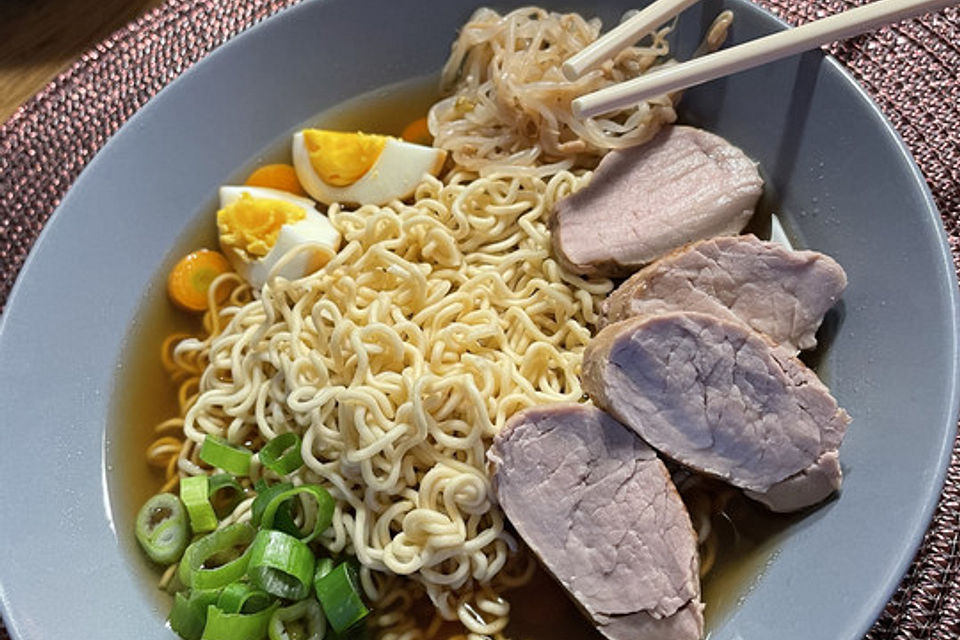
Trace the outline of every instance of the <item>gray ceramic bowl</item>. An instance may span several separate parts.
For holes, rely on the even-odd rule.
[[[161,295],[154,276],[173,257],[173,247],[207,208],[216,187],[256,154],[318,112],[358,93],[439,70],[458,26],[469,16],[477,0],[348,2],[315,0],[286,11],[228,43],[184,75],[137,113],[85,170],[41,236],[10,299],[0,332],[0,410],[3,437],[0,460],[0,598],[13,638],[168,638],[161,609],[133,551],[129,513],[118,508],[133,460],[118,460],[110,445],[117,425],[109,425],[118,368],[124,357],[125,342],[147,301]],[[893,591],[921,539],[941,487],[957,417],[957,285],[939,217],[916,166],[883,116],[834,60],[812,53],[691,90],[684,100],[684,118],[726,136],[759,161],[769,181],[769,204],[782,213],[795,243],[830,253],[847,269],[850,281],[819,369],[854,419],[841,454],[847,479],[840,497],[790,528],[773,559],[735,611],[711,633],[714,639],[851,640],[861,637]],[[732,39],[740,42],[783,27],[776,20],[744,1],[729,1],[737,16]],[[675,35],[680,57],[688,54],[721,4],[707,1],[685,13]],[[612,24],[633,2],[608,0],[581,7]]]

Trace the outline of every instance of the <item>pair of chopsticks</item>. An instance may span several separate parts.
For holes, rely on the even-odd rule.
[[[649,98],[683,89],[757,66],[865,32],[877,27],[956,4],[959,0],[878,0],[871,3],[791,29],[767,36],[676,65],[669,66],[577,98],[570,104],[576,117],[590,117],[606,112],[635,105]],[[657,0],[566,61],[561,70],[569,80],[575,79],[639,40],[698,0]]]

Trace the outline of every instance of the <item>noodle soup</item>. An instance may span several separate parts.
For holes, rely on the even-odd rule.
[[[584,400],[579,378],[580,359],[598,324],[600,303],[616,284],[610,278],[570,273],[552,257],[548,219],[557,201],[586,186],[597,162],[610,148],[642,143],[675,118],[672,99],[660,98],[588,126],[567,118],[537,131],[554,106],[508,127],[496,92],[526,93],[524,84],[500,86],[485,71],[501,65],[515,76],[550,66],[597,35],[598,24],[535,13],[513,17],[523,31],[543,22],[542,43],[506,62],[497,60],[496,45],[456,44],[442,82],[450,95],[438,102],[430,81],[378,92],[320,115],[312,126],[403,135],[430,108],[426,125],[450,153],[446,169],[419,182],[411,193],[380,204],[328,204],[326,222],[342,243],[325,247],[323,267],[300,276],[268,278],[262,286],[228,270],[208,278],[204,319],[172,311],[157,285],[145,307],[125,368],[137,382],[121,394],[116,414],[124,460],[138,460],[144,449],[154,470],[133,469],[126,499],[137,508],[155,491],[173,492],[188,479],[230,472],[237,499],[205,529],[198,529],[195,508],[220,507],[215,500],[186,501],[192,530],[213,537],[225,529],[259,537],[272,527],[260,523],[286,506],[290,523],[283,534],[303,538],[332,562],[359,567],[352,598],[372,604],[366,627],[383,638],[480,637],[603,637],[535,560],[497,506],[485,449],[511,416],[533,405]],[[768,559],[776,535],[792,520],[764,512],[727,488],[696,482],[682,492],[699,535],[707,622],[720,620]],[[169,563],[160,587],[182,593],[174,605],[187,611],[212,565],[232,566],[247,556],[231,542],[215,560]],[[583,91],[643,72],[669,51],[660,32],[648,46],[632,49],[607,72],[573,88],[550,87],[558,104]],[[220,612],[225,615],[263,615],[296,607],[324,576],[289,566],[282,578],[249,581],[275,598],[269,610]],[[304,170],[332,176],[329,166],[298,166],[297,143],[312,155],[318,140],[352,150],[351,164],[379,142],[361,134],[324,134],[294,142],[295,188],[305,185]],[[257,509],[257,499],[274,489],[295,492],[304,486],[331,497],[327,526],[320,526],[323,501],[300,497]],[[298,207],[298,195],[282,205],[268,197],[233,215],[242,221]],[[208,216],[175,253],[217,245]],[[292,160],[286,139],[241,172]],[[235,252],[252,261],[265,239],[231,227],[231,237],[247,244]],[[265,460],[264,447],[288,434],[297,445],[273,453],[294,463]],[[464,34],[491,29],[501,16],[480,10]],[[217,223],[223,248],[228,207],[222,193]],[[287,269],[295,248],[269,269]],[[275,575],[279,567],[263,565],[260,575]],[[268,590],[280,581],[294,590]],[[187,638],[182,619],[173,628]],[[204,455],[209,441],[220,448]],[[379,173],[367,163],[359,172]]]
[[[171,383],[158,355],[167,336],[197,331],[198,320],[173,308],[167,299],[160,276],[145,300],[140,316],[144,320],[132,331],[123,368],[124,387],[118,394],[113,429],[117,450],[115,465],[128,480],[116,497],[125,505],[121,527],[132,527],[133,515],[144,501],[164,484],[164,470],[139,463],[154,437],[154,427],[178,411],[177,386]],[[708,628],[722,620],[754,583],[773,554],[779,533],[796,518],[774,515],[740,498],[711,517],[719,532],[715,566],[705,577],[703,586]],[[602,638],[550,576],[539,567],[528,583],[507,593],[515,612],[505,634],[512,638]],[[430,78],[393,87],[354,99],[311,120],[312,125],[343,130],[372,129],[397,134],[435,100],[436,79]],[[171,254],[180,255],[200,246],[215,246],[216,237],[205,218],[200,220]],[[286,140],[257,157],[257,163],[284,161],[288,155]],[[149,591],[162,597],[163,606],[169,606],[168,597],[154,586],[158,574],[141,560]],[[423,602],[417,610],[418,619],[427,626],[432,618],[429,602]],[[451,623],[447,632],[456,635],[457,626]]]

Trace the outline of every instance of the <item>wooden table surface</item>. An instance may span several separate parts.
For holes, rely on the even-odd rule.
[[[114,31],[163,0],[0,0],[0,123],[6,121],[20,105],[41,89],[85,51]]]

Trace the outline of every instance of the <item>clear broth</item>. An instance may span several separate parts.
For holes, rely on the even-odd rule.
[[[171,332],[197,332],[200,318],[175,309],[166,297],[165,275],[179,257],[200,247],[217,248],[211,202],[209,216],[200,216],[175,246],[144,297],[136,323],[131,328],[118,370],[107,455],[111,498],[120,540],[128,549],[151,592],[157,595],[157,610],[166,616],[170,599],[154,586],[159,574],[139,550],[132,534],[136,510],[163,485],[163,472],[145,465],[145,450],[154,437],[153,426],[177,414],[176,388],[169,380],[159,358],[161,343]],[[715,567],[702,583],[707,631],[719,624],[746,596],[762,575],[763,569],[773,559],[782,533],[798,516],[777,516],[745,499],[733,499],[725,512],[714,519],[721,537]],[[425,114],[429,106],[437,99],[436,78],[430,77],[399,84],[350,100],[313,118],[304,125],[343,130],[363,130],[398,136],[408,123]],[[506,594],[513,607],[507,635],[516,640],[575,639],[602,638],[555,581],[540,569],[529,584]],[[235,173],[234,180],[240,184],[254,167],[271,162],[290,162],[289,143],[285,138],[258,154]]]

